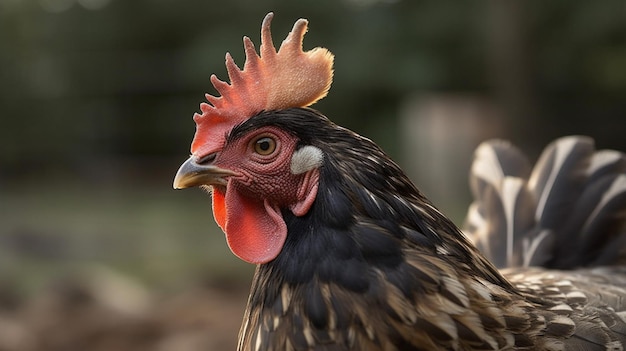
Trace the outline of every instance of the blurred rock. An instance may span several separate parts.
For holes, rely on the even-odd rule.
[[[33,332],[22,322],[8,315],[0,315],[0,350],[5,351],[33,351],[37,350],[36,343],[36,337]]]
[[[151,291],[133,279],[107,268],[92,266],[71,275],[55,280],[46,288],[24,301],[10,298],[6,308],[0,309],[0,351],[56,351],[79,350],[102,351],[174,351],[235,350],[237,335],[247,296],[248,288],[220,282],[211,284],[201,281],[179,293],[162,295]],[[0,287],[0,295],[6,290]]]
[[[49,289],[42,292],[26,304],[23,313],[24,322],[38,335],[41,350],[56,350],[81,349],[88,350],[141,350],[161,333],[159,326],[151,321],[146,314],[149,309],[151,297],[148,292],[137,283],[113,271],[99,267],[90,267],[76,275],[54,282]]]

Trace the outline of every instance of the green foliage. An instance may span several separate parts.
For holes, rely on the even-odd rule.
[[[398,104],[412,92],[471,92],[502,98],[497,67],[509,65],[496,34],[512,29],[521,31],[510,38],[520,41],[510,44],[523,57],[519,66],[507,68],[529,73],[525,80],[529,112],[527,131],[536,130],[536,123],[558,124],[554,133],[564,134],[584,125],[593,133],[610,124],[623,119],[626,84],[626,6],[623,1],[478,2],[345,0],[341,1],[265,1],[237,0],[217,3],[212,1],[118,0],[72,0],[18,1],[5,0],[0,3],[0,113],[4,127],[0,130],[2,174],[10,176],[32,171],[33,165],[71,173],[99,165],[101,159],[181,155],[193,132],[192,114],[210,86],[208,76],[213,72],[226,79],[223,56],[229,50],[239,64],[243,64],[242,36],[247,35],[257,42],[260,21],[266,12],[275,10],[274,33],[277,43],[283,38],[297,17],[307,17],[312,24],[304,45],[329,47],[336,55],[336,79],[329,97],[316,106],[335,120],[376,139],[378,131],[363,129],[373,121],[394,114]],[[620,133],[607,131],[608,136],[601,138],[615,148]],[[379,140],[387,148],[396,148],[392,140]],[[516,106],[508,106],[512,116]],[[383,122],[394,126],[394,119]],[[511,19],[520,26],[508,25]]]

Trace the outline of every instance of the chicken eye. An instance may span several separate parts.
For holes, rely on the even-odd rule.
[[[254,148],[255,152],[259,154],[260,155],[265,156],[269,155],[275,151],[276,147],[276,142],[273,138],[267,137],[262,137],[255,142]]]

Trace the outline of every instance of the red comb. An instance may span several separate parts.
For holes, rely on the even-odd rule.
[[[318,47],[306,52],[302,51],[302,41],[307,28],[308,21],[302,18],[297,21],[277,52],[272,41],[270,27],[273,13],[268,13],[262,22],[261,35],[260,57],[257,53],[253,43],[247,36],[243,38],[246,60],[242,71],[235,63],[230,54],[226,53],[226,67],[231,84],[220,80],[214,75],[209,79],[221,96],[206,95],[207,102],[200,105],[201,114],[196,113],[193,117],[197,127],[191,150],[194,155],[205,155],[216,151],[223,146],[227,133],[236,125],[243,122],[261,111],[265,111],[308,106],[326,96],[332,82],[333,55],[326,49]]]

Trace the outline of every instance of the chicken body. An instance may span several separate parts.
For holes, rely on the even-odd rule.
[[[626,308],[626,268],[619,266],[569,272],[526,268],[518,268],[503,275],[467,240],[460,230],[424,197],[398,167],[371,141],[336,125],[315,110],[298,108],[260,113],[236,127],[220,155],[210,160],[222,168],[221,159],[237,159],[229,145],[251,133],[268,127],[282,130],[294,146],[288,153],[310,145],[322,151],[324,161],[315,169],[319,172],[316,198],[306,213],[297,215],[288,207],[293,201],[276,198],[275,188],[264,195],[262,187],[244,195],[270,199],[270,207],[278,207],[287,229],[286,241],[274,259],[258,265],[240,335],[239,350],[514,350],[621,349],[626,332],[626,325],[623,319]],[[228,186],[245,186],[232,182]]]
[[[471,241],[421,194],[399,167],[373,142],[337,125],[317,111],[306,107],[325,96],[332,80],[332,54],[322,47],[302,52],[302,39],[307,28],[307,20],[299,19],[277,52],[271,40],[269,13],[262,24],[260,56],[249,38],[244,38],[246,62],[241,71],[227,54],[226,63],[231,85],[212,76],[211,80],[221,97],[209,96],[195,117],[196,128],[191,157],[181,166],[174,180],[174,188],[201,186],[211,190],[215,220],[224,232],[232,253],[257,266],[238,341],[240,351],[308,351],[501,350],[623,350],[626,339],[626,157],[622,152],[596,151],[589,137],[565,137],[550,145],[534,167],[510,144],[495,141],[480,145],[469,177],[475,201],[469,209],[465,230]]]
[[[398,167],[373,142],[332,124],[322,116],[310,110],[276,111],[281,117],[270,114],[257,116],[260,123],[263,118],[282,121],[279,127],[293,132],[303,144],[318,146],[324,153],[324,163],[321,167],[318,198],[308,214],[302,218],[283,212],[288,231],[287,241],[280,254],[271,262],[258,266],[240,338],[242,350],[288,350],[496,350],[513,349],[554,350],[565,349],[569,344],[587,349],[620,349],[620,332],[626,331],[626,325],[617,313],[626,310],[624,279],[609,282],[607,277],[625,277],[626,270],[618,267],[577,273],[536,270],[518,270],[510,273],[511,284],[467,241],[454,224],[430,204]],[[608,297],[597,296],[601,290]]]
[[[464,275],[480,277],[487,284],[507,284],[496,271],[466,242],[455,227],[433,207],[426,200],[393,162],[372,142],[334,124],[313,110],[296,109],[262,114],[248,121],[254,124],[279,123],[278,128],[291,131],[302,144],[318,147],[324,153],[324,164],[320,167],[319,188],[316,201],[307,215],[299,217],[284,210],[283,214],[288,230],[287,241],[276,259],[258,267],[242,332],[242,349],[247,350],[260,342],[261,350],[297,349],[332,348],[360,350],[405,349],[413,340],[425,350],[432,346],[430,333],[435,330],[446,339],[446,324],[454,324],[454,320],[443,315],[461,312],[457,304],[467,300],[465,289],[459,279]],[[448,306],[441,304],[443,298],[451,302]],[[425,315],[421,315],[418,306],[423,306]]]

